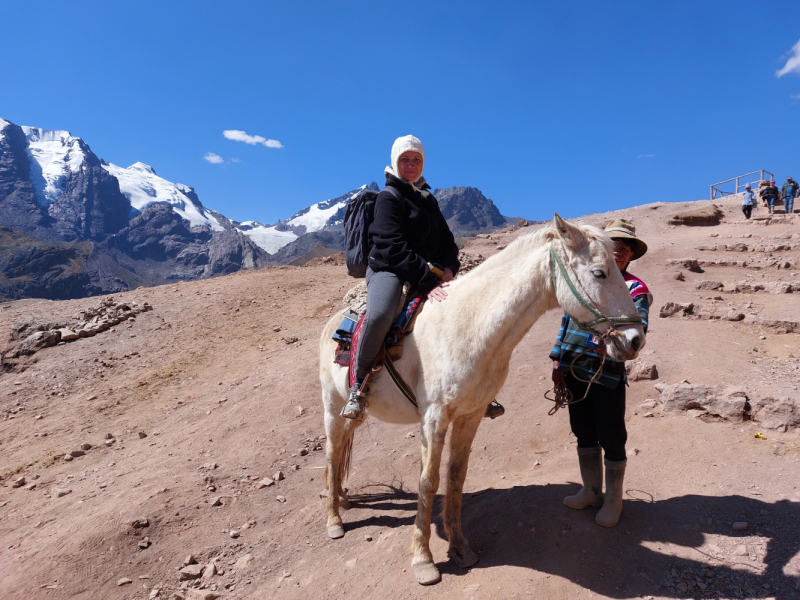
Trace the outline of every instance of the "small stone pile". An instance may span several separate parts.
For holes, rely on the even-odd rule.
[[[44,348],[54,346],[62,342],[71,342],[79,339],[96,335],[126,320],[153,309],[149,303],[128,302],[116,302],[111,296],[102,300],[99,306],[87,308],[69,319],[42,320],[28,319],[14,323],[8,344],[0,353],[0,360],[5,371],[19,363],[21,358],[31,355]]]

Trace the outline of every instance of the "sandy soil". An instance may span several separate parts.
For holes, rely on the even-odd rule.
[[[209,280],[132,291],[116,298],[151,303],[154,309],[99,335],[39,351],[24,371],[0,375],[0,598],[171,598],[180,585],[178,570],[190,554],[202,565],[214,559],[219,572],[204,584],[227,598],[559,598],[800,597],[800,434],[763,431],[754,423],[707,422],[688,412],[645,415],[637,406],[658,394],[651,381],[632,382],[628,394],[629,460],[623,518],[617,527],[605,530],[594,523],[595,510],[570,511],[560,499],[578,488],[579,471],[565,410],[548,417],[549,349],[560,323],[557,311],[545,314],[516,349],[507,383],[498,398],[508,412],[479,428],[465,488],[464,531],[482,560],[468,571],[448,563],[442,525],[437,520],[431,546],[444,578],[432,588],[415,584],[409,551],[419,469],[419,435],[414,427],[391,426],[371,420],[358,430],[349,488],[354,506],[343,514],[347,533],[340,541],[327,539],[322,500],[324,452],[313,448],[323,433],[316,344],[322,327],[353,283],[342,267],[317,261],[312,266],[272,268]],[[798,294],[726,294],[693,288],[701,280],[799,281],[800,223],[798,216],[764,225],[765,209],[757,210],[754,222],[744,222],[737,206],[725,206],[725,222],[715,227],[670,227],[666,217],[692,203],[651,205],[585,218],[598,224],[620,214],[633,219],[651,251],[630,270],[648,282],[656,297],[647,346],[641,358],[657,364],[661,382],[727,383],[800,401],[800,336],[742,322],[658,318],[657,310],[665,301],[722,302],[768,318],[799,320]],[[794,265],[789,270],[710,266],[677,282],[669,258],[753,257],[756,253],[696,250],[698,246],[736,243],[792,244],[793,249],[774,253]],[[66,317],[100,302],[100,298],[58,302],[31,300],[0,304],[0,336],[25,317]],[[527,229],[472,241],[466,251],[487,256]],[[280,470],[286,479],[260,489],[254,484]],[[65,462],[63,455],[91,443],[86,454]],[[733,530],[737,521],[748,521],[748,530]],[[146,528],[131,525],[145,517]],[[26,485],[12,487],[21,475]]]

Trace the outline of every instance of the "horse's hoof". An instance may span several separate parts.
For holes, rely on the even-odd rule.
[[[479,560],[479,556],[468,547],[465,552],[457,552],[452,550],[447,553],[459,568],[468,568],[476,564]]]
[[[346,496],[340,496],[339,504],[339,508],[343,510],[350,510],[351,508],[351,504],[349,498]]]
[[[345,533],[344,529],[342,525],[335,525],[327,527],[327,533],[331,539],[336,539],[344,537]]]
[[[439,571],[433,563],[422,563],[413,566],[415,576],[418,583],[422,585],[431,585],[437,583],[442,579]]]

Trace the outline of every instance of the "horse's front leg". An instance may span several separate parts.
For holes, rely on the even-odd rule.
[[[468,542],[462,533],[461,518],[463,486],[467,472],[472,443],[483,415],[481,411],[475,415],[462,418],[454,422],[450,440],[450,455],[447,486],[444,504],[444,528],[449,541],[449,555],[459,567],[464,568],[470,567],[478,562],[479,558],[471,549]]]
[[[440,581],[441,577],[432,557],[430,546],[432,507],[439,484],[439,472],[443,447],[449,421],[443,416],[435,409],[431,409],[423,418],[422,429],[422,459],[418,503],[418,512],[416,517],[412,542],[413,559],[412,564],[417,582],[423,585],[429,585]]]

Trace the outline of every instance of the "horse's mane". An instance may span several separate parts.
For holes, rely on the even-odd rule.
[[[509,244],[507,248],[489,258],[483,263],[464,276],[466,277],[486,264],[495,263],[512,256],[530,251],[545,245],[558,238],[556,228],[551,224],[542,227],[532,232],[524,234]],[[597,243],[606,256],[613,255],[614,244],[605,231],[593,225],[578,222],[573,224],[580,229],[591,243]]]

